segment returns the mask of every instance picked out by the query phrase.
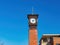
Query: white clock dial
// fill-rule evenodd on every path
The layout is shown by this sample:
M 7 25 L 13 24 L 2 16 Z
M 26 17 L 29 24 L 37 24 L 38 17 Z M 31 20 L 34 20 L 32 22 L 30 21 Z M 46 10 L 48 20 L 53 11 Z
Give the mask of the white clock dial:
M 36 19 L 35 18 L 31 18 L 30 21 L 32 24 L 36 23 Z

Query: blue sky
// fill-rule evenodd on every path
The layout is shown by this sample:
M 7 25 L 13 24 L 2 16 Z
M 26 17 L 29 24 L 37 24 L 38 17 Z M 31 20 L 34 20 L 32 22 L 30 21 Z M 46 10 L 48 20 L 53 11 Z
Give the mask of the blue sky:
M 51 34 L 60 34 L 60 0 L 0 0 L 0 42 L 4 43 L 4 45 L 28 45 L 28 29 L 29 31 L 28 23 L 27 14 L 31 14 L 32 12 L 32 5 L 34 8 L 34 13 L 39 14 L 38 23 L 37 29 L 38 31 L 38 41 L 39 41 L 42 35 L 43 34 L 48 33 L 49 34 L 53 33 Z

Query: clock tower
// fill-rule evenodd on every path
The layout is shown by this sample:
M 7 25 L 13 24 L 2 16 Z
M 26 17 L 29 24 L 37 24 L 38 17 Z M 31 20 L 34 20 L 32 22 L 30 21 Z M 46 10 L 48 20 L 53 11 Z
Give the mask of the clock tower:
M 38 41 L 37 32 L 37 24 L 38 14 L 28 14 L 28 18 L 29 30 L 29 45 L 38 45 Z

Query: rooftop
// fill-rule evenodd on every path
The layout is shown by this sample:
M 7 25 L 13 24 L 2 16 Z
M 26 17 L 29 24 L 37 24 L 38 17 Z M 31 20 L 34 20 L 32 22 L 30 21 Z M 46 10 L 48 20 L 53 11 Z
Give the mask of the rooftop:
M 43 36 L 60 36 L 60 34 L 43 34 Z
M 44 34 L 43 33 L 42 38 L 53 37 L 60 37 L 60 34 Z

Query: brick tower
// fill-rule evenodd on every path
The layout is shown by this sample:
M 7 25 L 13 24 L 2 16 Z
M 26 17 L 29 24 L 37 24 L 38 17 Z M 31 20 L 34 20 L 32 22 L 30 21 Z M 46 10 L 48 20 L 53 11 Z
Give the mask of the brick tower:
M 28 14 L 29 26 L 29 45 L 38 45 L 38 41 L 37 32 L 37 22 L 38 14 Z

